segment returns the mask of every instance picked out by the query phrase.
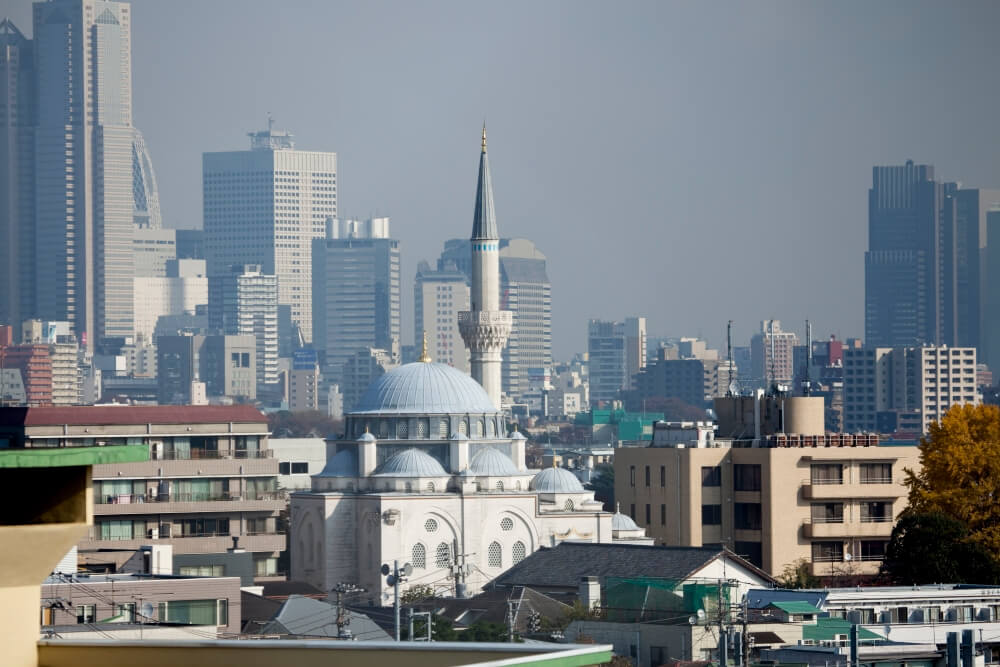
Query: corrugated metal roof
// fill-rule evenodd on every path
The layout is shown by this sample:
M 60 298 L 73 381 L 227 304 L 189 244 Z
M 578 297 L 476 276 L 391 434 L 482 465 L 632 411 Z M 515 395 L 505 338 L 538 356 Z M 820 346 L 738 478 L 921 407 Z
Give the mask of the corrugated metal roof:
M 217 423 L 237 422 L 244 423 L 267 423 L 267 417 L 254 407 L 249 405 L 216 406 L 76 406 L 56 407 L 0 408 L 0 426 L 100 425 Z

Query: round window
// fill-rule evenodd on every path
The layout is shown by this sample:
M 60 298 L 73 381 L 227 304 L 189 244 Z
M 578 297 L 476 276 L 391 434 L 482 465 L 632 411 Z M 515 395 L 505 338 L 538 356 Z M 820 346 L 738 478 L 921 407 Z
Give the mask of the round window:
M 425 521 L 424 527 L 427 532 L 434 532 L 438 529 L 438 525 L 435 519 L 430 518 Z
M 501 529 L 504 531 L 512 531 L 514 523 L 510 517 L 504 517 L 500 523 Z

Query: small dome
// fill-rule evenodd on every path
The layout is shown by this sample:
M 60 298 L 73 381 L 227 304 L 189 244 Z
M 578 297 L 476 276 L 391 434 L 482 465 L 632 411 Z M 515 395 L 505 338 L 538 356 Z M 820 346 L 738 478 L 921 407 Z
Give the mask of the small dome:
M 544 493 L 576 493 L 583 492 L 584 488 L 578 479 L 573 473 L 566 469 L 557 467 L 543 469 L 531 480 L 530 487 L 533 490 Z
M 447 473 L 438 461 L 425 452 L 415 448 L 410 448 L 394 455 L 385 461 L 373 471 L 373 476 L 390 477 L 434 477 L 447 476 Z
M 365 443 L 372 442 L 376 442 L 375 436 L 369 432 L 366 431 L 362 436 L 357 439 L 357 442 Z
M 494 414 L 498 412 L 489 396 L 480 384 L 469 376 L 445 364 L 426 362 L 415 362 L 398 367 L 382 375 L 369 386 L 350 414 Z
M 353 449 L 344 449 L 339 452 L 328 460 L 324 468 L 316 477 L 356 477 L 358 473 L 357 455 Z
M 459 432 L 453 432 L 450 437 L 450 440 L 460 441 L 463 440 L 469 440 L 468 436 Z
M 619 512 L 615 512 L 612 517 L 612 531 L 635 531 L 640 529 L 637 525 L 630 517 Z
M 474 474 L 480 476 L 507 476 L 520 474 L 513 462 L 510 458 L 499 451 L 491 447 L 487 447 L 479 450 L 472 458 L 469 465 L 469 471 Z
M 513 440 L 526 440 L 526 437 L 519 431 L 515 431 L 511 434 L 510 438 Z

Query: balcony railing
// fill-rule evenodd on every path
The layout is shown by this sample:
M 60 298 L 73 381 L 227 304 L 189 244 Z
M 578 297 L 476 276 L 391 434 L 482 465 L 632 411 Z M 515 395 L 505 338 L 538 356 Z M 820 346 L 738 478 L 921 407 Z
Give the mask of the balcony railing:
M 860 519 L 861 523 L 890 523 L 894 521 L 891 515 L 870 515 L 868 516 L 862 515 Z
M 288 491 L 283 489 L 273 491 L 251 492 L 244 495 L 229 493 L 224 493 L 215 495 L 199 493 L 183 493 L 161 494 L 151 493 L 147 495 L 135 494 L 119 494 L 100 496 L 95 503 L 101 505 L 170 503 L 185 502 L 232 502 L 249 501 L 288 500 Z
M 811 517 L 811 523 L 816 524 L 844 524 L 844 518 L 842 514 L 838 516 L 826 517 Z
M 843 485 L 843 478 L 820 478 L 816 477 L 818 478 L 813 478 L 803 481 L 804 484 L 819 485 Z
M 150 460 L 192 460 L 215 459 L 265 459 L 274 458 L 272 450 L 268 449 L 256 450 L 220 450 L 198 449 L 193 448 L 189 451 L 160 451 L 152 450 Z

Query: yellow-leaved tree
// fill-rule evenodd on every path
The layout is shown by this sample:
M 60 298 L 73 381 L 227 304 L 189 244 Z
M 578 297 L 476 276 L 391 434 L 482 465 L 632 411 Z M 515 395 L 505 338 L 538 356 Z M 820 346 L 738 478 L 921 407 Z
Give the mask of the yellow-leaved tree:
M 969 541 L 983 546 L 992 554 L 1000 554 L 1000 407 L 988 405 L 958 405 L 951 408 L 939 422 L 932 423 L 920 446 L 920 472 L 908 471 L 906 483 L 909 488 L 909 512 L 920 513 L 940 512 L 958 519 L 969 528 Z

